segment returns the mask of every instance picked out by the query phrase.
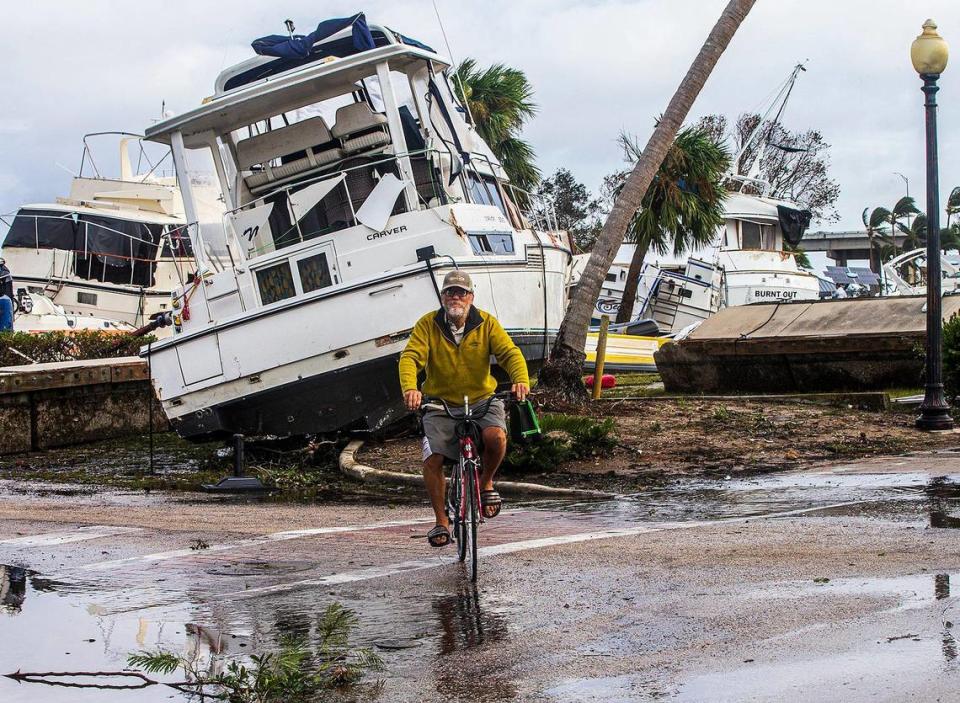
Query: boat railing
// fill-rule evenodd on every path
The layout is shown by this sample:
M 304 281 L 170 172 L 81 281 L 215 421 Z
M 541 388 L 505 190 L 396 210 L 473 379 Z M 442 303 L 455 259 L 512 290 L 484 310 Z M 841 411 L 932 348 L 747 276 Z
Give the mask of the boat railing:
M 374 169 L 380 166 L 397 164 L 403 159 L 419 159 L 427 162 L 426 179 L 420 182 L 414 177 L 414 189 L 417 199 L 417 209 L 426 209 L 457 201 L 447 192 L 440 178 L 441 171 L 433 166 L 433 156 L 439 157 L 446 152 L 429 148 L 389 155 L 375 161 L 369 161 L 346 168 L 326 171 L 301 180 L 281 185 L 236 208 L 224 212 L 222 218 L 225 229 L 230 217 L 259 203 L 272 201 L 279 195 L 283 195 L 282 202 L 288 203 L 292 194 L 319 182 L 340 178 L 334 189 L 343 188 L 345 197 L 341 204 L 348 208 L 349 220 L 345 227 L 334 225 L 315 231 L 305 231 L 304 217 L 307 213 L 290 213 L 291 225 L 285 230 L 272 236 L 272 240 L 247 252 L 247 259 L 253 258 L 358 224 L 356 199 L 351 191 L 349 175 L 353 172 Z M 487 201 L 476 204 L 493 204 L 505 210 L 511 208 L 522 197 L 527 206 L 519 211 L 526 222 L 543 231 L 557 230 L 555 210 L 552 201 L 540 195 L 528 193 L 503 182 L 497 174 L 503 169 L 483 155 L 473 155 L 470 160 L 485 162 L 496 184 L 492 185 L 480 177 L 475 165 L 468 164 L 465 168 L 473 169 L 481 188 L 486 189 Z M 476 202 L 462 170 L 458 175 L 468 202 Z M 491 188 L 502 189 L 496 198 Z M 523 196 L 506 197 L 508 192 Z M 504 211 L 504 215 L 512 220 L 508 212 Z M 236 232 L 238 241 L 242 233 Z
M 83 146 L 83 152 L 78 177 L 83 178 L 90 178 L 91 176 L 84 173 L 88 162 L 93 170 L 92 178 L 101 179 L 106 178 L 100 171 L 93 157 L 93 151 L 87 139 L 95 137 L 111 136 L 120 138 L 121 150 L 125 149 L 126 142 L 131 139 L 136 140 L 138 150 L 136 167 L 133 171 L 134 174 L 139 174 L 140 169 L 144 162 L 149 166 L 149 171 L 145 174 L 135 176 L 138 181 L 143 182 L 157 171 L 158 167 L 172 154 L 168 148 L 164 155 L 154 164 L 144 147 L 145 136 L 140 134 L 121 131 L 106 131 L 85 134 L 82 138 Z M 122 179 L 124 174 L 120 173 Z

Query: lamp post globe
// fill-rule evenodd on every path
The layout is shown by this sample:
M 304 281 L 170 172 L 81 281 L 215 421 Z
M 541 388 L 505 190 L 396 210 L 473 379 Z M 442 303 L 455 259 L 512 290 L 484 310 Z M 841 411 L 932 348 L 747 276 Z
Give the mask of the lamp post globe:
M 937 31 L 937 24 L 931 19 L 927 19 L 922 26 L 922 32 L 913 42 L 911 46 L 911 60 L 914 68 L 921 76 L 925 74 L 940 75 L 945 69 L 948 61 L 949 53 L 948 44 Z
M 927 255 L 927 291 L 925 389 L 924 398 L 916 424 L 919 429 L 932 431 L 953 429 L 954 424 L 945 397 L 942 379 L 942 320 L 938 158 L 936 108 L 937 79 L 946 67 L 949 54 L 947 42 L 938 34 L 936 23 L 929 18 L 923 25 L 922 32 L 911 45 L 911 62 L 923 81 L 922 91 L 925 95 L 926 167 Z

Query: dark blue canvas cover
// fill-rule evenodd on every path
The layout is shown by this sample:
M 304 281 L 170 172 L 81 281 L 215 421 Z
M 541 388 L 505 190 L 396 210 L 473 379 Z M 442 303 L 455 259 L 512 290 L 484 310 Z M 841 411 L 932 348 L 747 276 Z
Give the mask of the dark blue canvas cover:
M 257 54 L 282 58 L 304 58 L 308 56 L 314 44 L 327 38 L 352 25 L 352 35 L 354 48 L 361 51 L 375 48 L 375 43 L 366 22 L 365 13 L 358 13 L 350 17 L 329 19 L 319 23 L 314 31 L 306 35 L 285 36 L 281 35 L 271 35 L 255 39 L 251 45 Z

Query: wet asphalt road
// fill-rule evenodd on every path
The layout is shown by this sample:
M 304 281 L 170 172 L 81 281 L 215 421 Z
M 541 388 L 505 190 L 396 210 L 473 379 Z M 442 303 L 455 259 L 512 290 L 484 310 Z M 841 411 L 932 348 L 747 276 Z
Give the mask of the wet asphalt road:
M 0 672 L 120 670 L 129 652 L 160 647 L 224 659 L 270 649 L 285 635 L 316 636 L 316 618 L 326 605 L 337 600 L 360 614 L 355 643 L 375 647 L 385 662 L 381 701 L 960 701 L 958 650 L 960 566 L 960 452 L 857 462 L 753 480 L 683 483 L 612 501 L 516 503 L 481 529 L 481 571 L 478 585 L 469 585 L 452 549 L 430 550 L 422 536 L 430 526 L 424 505 L 296 504 L 250 499 L 98 492 L 0 482 L 0 565 L 0 654 Z M 0 701 L 179 701 L 177 693 L 159 686 L 135 692 L 64 689 L 0 680 Z

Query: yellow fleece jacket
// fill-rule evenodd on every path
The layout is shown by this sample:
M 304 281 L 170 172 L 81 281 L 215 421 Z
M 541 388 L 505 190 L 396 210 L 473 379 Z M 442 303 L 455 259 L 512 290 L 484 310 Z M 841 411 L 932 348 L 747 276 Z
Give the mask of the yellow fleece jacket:
M 417 389 L 417 376 L 420 370 L 426 369 L 426 378 L 422 390 L 425 395 L 441 398 L 449 402 L 461 404 L 466 394 L 472 404 L 494 393 L 497 384 L 491 373 L 490 355 L 494 356 L 501 368 L 505 369 L 514 383 L 530 384 L 526 363 L 520 350 L 507 334 L 497 319 L 488 313 L 471 305 L 460 346 L 456 344 L 447 324 L 443 310 L 428 313 L 418 320 L 399 361 L 400 386 L 404 392 Z

